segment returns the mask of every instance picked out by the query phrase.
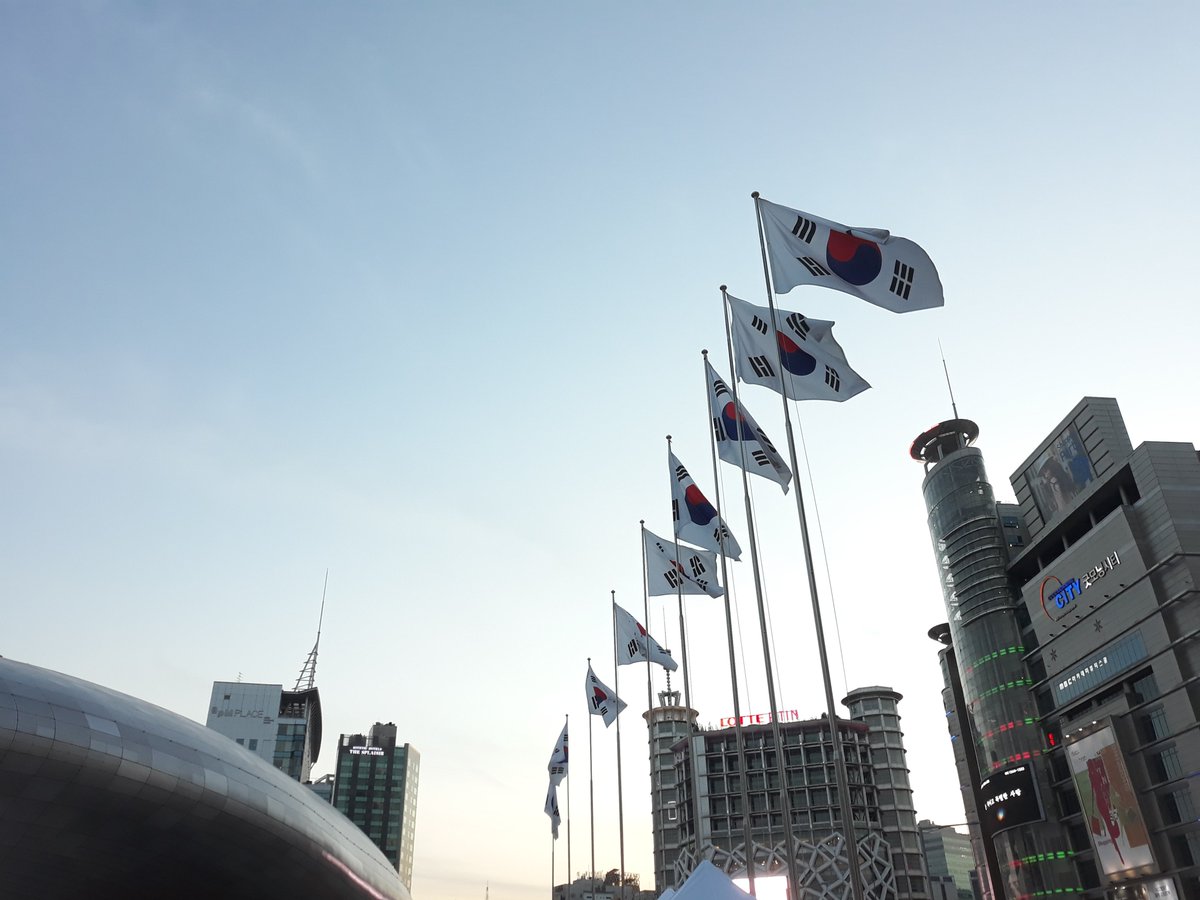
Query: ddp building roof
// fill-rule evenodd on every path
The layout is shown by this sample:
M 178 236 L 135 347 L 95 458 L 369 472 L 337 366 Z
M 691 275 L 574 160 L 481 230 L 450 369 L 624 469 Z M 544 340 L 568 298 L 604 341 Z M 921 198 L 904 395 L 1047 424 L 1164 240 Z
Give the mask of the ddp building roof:
M 0 884 L 6 897 L 162 898 L 372 898 L 376 900 L 410 900 L 394 866 L 356 826 L 311 791 L 224 736 L 160 707 L 79 679 L 7 659 L 0 659 Z

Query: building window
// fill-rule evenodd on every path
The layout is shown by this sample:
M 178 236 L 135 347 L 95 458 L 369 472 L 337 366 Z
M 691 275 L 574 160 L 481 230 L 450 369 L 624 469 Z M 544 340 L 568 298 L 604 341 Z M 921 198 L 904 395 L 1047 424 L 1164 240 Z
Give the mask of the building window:
M 244 746 L 244 738 L 236 738 L 235 740 L 238 745 L 240 745 Z
M 1196 816 L 1189 788 L 1182 788 L 1158 797 L 1165 822 L 1169 824 L 1190 822 L 1195 820 Z
M 1132 698 L 1135 703 L 1145 702 L 1153 699 L 1159 696 L 1159 691 L 1152 672 L 1131 681 L 1129 685 Z
M 257 750 L 258 746 L 258 739 L 252 738 L 248 740 L 248 749 L 252 751 Z
M 1165 738 L 1169 733 L 1165 711 L 1161 706 L 1156 708 L 1139 717 L 1139 730 L 1143 741 L 1151 742 Z
M 1153 756 L 1154 763 L 1153 767 L 1156 780 L 1172 780 L 1182 777 L 1182 770 L 1177 749 L 1172 745 Z

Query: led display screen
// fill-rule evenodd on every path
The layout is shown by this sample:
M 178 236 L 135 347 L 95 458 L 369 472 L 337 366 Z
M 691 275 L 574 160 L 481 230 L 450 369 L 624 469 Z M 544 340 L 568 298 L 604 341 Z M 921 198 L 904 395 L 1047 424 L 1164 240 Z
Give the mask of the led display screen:
M 980 821 L 985 837 L 990 837 L 1000 831 L 1044 819 L 1031 766 L 1025 763 L 997 772 L 980 784 L 978 798 Z

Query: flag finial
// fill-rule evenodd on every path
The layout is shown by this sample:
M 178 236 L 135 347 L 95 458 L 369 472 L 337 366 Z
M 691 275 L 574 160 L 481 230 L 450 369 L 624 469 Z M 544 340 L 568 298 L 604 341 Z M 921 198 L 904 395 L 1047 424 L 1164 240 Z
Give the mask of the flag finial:
M 753 191 L 750 196 L 754 199 L 759 199 L 760 195 L 758 191 Z

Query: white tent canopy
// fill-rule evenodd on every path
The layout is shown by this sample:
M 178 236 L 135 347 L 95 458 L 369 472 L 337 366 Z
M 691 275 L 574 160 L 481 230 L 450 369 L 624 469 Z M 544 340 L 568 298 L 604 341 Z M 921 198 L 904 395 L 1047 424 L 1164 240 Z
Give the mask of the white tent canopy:
M 751 895 L 740 889 L 722 872 L 708 860 L 703 860 L 696 867 L 685 882 L 673 895 L 672 900 L 752 900 Z

